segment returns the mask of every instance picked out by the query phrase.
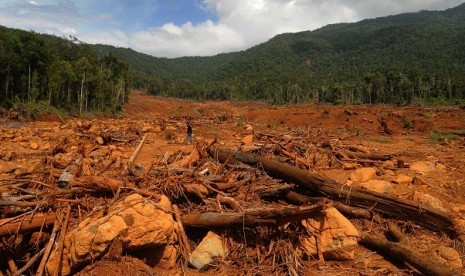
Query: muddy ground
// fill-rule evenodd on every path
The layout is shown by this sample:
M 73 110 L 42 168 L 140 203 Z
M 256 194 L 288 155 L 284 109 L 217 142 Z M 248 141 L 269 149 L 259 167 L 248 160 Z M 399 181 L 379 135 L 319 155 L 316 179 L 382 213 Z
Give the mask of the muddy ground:
M 143 136 L 148 135 L 143 147 L 134 162 L 136 170 L 166 165 L 167 159 L 181 159 L 193 151 L 197 143 L 209 143 L 216 139 L 216 146 L 234 150 L 251 150 L 293 165 L 293 160 L 277 155 L 272 151 L 258 150 L 276 142 L 283 145 L 295 140 L 304 145 L 317 147 L 328 141 L 340 147 L 355 145 L 368 149 L 373 153 L 392 154 L 394 161 L 401 160 L 407 164 L 418 162 L 429 162 L 442 169 L 420 172 L 405 168 L 387 170 L 379 163 L 356 163 L 354 168 L 344 167 L 344 161 L 328 160 L 321 162 L 312 157 L 312 166 L 304 169 L 327 176 L 343 184 L 348 182 L 353 169 L 368 166 L 377 168 L 377 178 L 391 182 L 399 175 L 422 178 L 423 183 L 393 184 L 395 196 L 409 200 L 415 191 L 438 199 L 434 203 L 444 210 L 458 216 L 465 210 L 465 139 L 461 137 L 465 128 L 465 110 L 456 107 L 340 106 L 309 104 L 280 106 L 271 106 L 266 104 L 211 101 L 203 102 L 152 97 L 134 91 L 122 115 L 117 118 L 60 118 L 51 116 L 32 122 L 10 117 L 6 112 L 0 119 L 0 179 L 35 179 L 54 186 L 62 171 L 72 160 L 65 154 L 83 149 L 92 157 L 89 174 L 99 174 L 126 181 L 141 181 L 140 187 L 154 191 L 152 184 L 160 174 L 149 181 L 126 177 L 125 166 L 107 165 L 112 152 L 121 152 L 116 162 L 127 163 Z M 235 251 L 234 258 L 225 257 L 207 270 L 200 272 L 190 267 L 183 269 L 179 265 L 166 269 L 144 263 L 144 258 L 129 255 L 118 259 L 97 261 L 81 270 L 80 275 L 258 275 L 273 273 L 286 274 L 291 272 L 278 266 L 271 269 L 268 262 L 259 263 L 251 240 L 242 254 Z M 319 258 L 302 260 L 298 274 L 306 275 L 420 275 L 412 266 L 386 258 L 361 246 L 357 246 L 354 260 L 342 261 L 323 261 Z M 396 221 L 418 251 L 427 254 L 441 245 L 455 248 L 463 261 L 463 246 L 454 239 L 442 233 L 434 232 L 405 221 L 383 218 L 383 221 Z M 3 237 L 1 248 L 21 267 L 30 256 L 32 251 L 19 246 L 9 237 Z M 109 204 L 112 198 L 95 198 L 91 199 L 73 198 L 53 202 L 51 210 L 63 209 L 75 200 L 86 201 L 79 208 L 79 212 L 88 213 L 92 211 L 92 204 Z M 386 227 L 378 221 L 353 220 L 357 230 L 381 234 Z M 234 196 L 243 207 L 265 206 L 267 202 L 248 200 L 237 191 Z M 0 218 L 4 219 L 26 211 L 24 207 L 7 207 L 0 209 Z M 187 233 L 194 247 L 206 230 L 188 229 Z M 186 120 L 193 124 L 194 144 L 185 144 Z M 78 224 L 82 213 L 73 212 L 70 221 L 70 228 Z M 0 261 L 0 272 L 6 273 L 11 270 L 6 261 Z M 193 210 L 187 202 L 180 212 L 184 215 Z M 2 185 L 0 191 L 4 195 L 10 192 L 11 187 Z M 202 201 L 194 201 L 200 211 L 204 209 Z M 301 157 L 308 160 L 308 152 L 301 152 Z M 388 129 L 382 126 L 383 119 Z

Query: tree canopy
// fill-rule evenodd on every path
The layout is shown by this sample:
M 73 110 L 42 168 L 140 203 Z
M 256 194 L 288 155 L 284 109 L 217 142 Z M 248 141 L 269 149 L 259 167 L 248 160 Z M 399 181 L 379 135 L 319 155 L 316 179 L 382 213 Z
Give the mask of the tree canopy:
M 129 85 L 129 68 L 127 64 L 119 60 L 111 52 L 99 57 L 91 46 L 80 42 L 73 38 L 62 38 L 25 31 L 0 27 L 0 104 L 4 106 L 11 106 L 15 103 L 42 103 L 70 111 L 82 112 L 91 111 L 111 112 L 118 111 L 127 100 Z
M 201 99 L 264 100 L 275 103 L 292 103 L 311 100 L 336 103 L 384 103 L 407 104 L 417 101 L 423 102 L 436 101 L 461 102 L 465 96 L 465 41 L 465 3 L 457 7 L 443 11 L 423 11 L 360 21 L 356 23 L 332 24 L 316 30 L 278 35 L 267 42 L 244 51 L 207 57 L 158 58 L 138 53 L 133 50 L 102 45 L 93 46 L 99 54 L 112 53 L 131 65 L 133 86 L 155 95 Z

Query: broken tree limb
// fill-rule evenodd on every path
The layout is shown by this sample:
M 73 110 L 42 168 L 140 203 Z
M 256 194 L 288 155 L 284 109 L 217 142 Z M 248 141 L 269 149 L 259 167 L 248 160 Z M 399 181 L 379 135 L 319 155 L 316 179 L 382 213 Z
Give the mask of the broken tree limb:
M 352 159 L 364 159 L 373 160 L 384 161 L 389 160 L 393 157 L 392 156 L 391 154 L 383 154 L 369 153 L 357 152 L 347 151 L 343 151 L 343 154 L 349 158 Z
M 396 242 L 406 245 L 410 245 L 410 241 L 409 240 L 394 223 L 390 222 L 389 221 L 387 225 L 388 227 L 388 232 L 391 237 L 394 238 Z
M 353 187 L 347 187 L 327 177 L 299 169 L 299 168 L 261 157 L 251 154 L 247 154 L 219 149 L 209 149 L 210 155 L 222 162 L 230 158 L 230 162 L 241 162 L 253 166 L 260 166 L 271 176 L 289 182 L 294 183 L 311 191 L 317 194 L 329 197 L 331 199 L 353 206 L 369 208 L 383 214 L 416 222 L 418 224 L 435 231 L 441 231 L 453 236 L 457 235 L 453 220 L 448 213 L 430 207 L 413 201 L 397 198 L 389 195 L 361 189 Z
M 133 153 L 129 160 L 127 164 L 127 170 L 130 176 L 131 175 L 136 176 L 135 172 L 134 172 L 132 167 L 133 163 L 141 149 L 145 142 L 148 136 L 148 134 L 145 134 L 142 139 L 138 146 Z
M 183 256 L 186 263 L 186 265 L 192 252 L 187 236 L 185 232 L 178 206 L 175 204 L 173 205 L 173 209 L 175 216 L 176 221 L 178 224 L 179 228 L 180 242 L 184 247 L 185 252 L 185 256 Z
M 10 201 L 0 200 L 0 206 L 9 206 L 26 207 L 34 207 L 40 204 L 40 202 L 35 202 L 17 201 Z
M 68 225 L 71 213 L 71 205 L 68 205 L 67 207 L 65 219 L 63 224 L 61 228 L 60 238 L 58 242 L 58 259 L 57 266 L 53 275 L 56 276 L 60 273 L 58 272 L 63 270 L 62 269 L 63 253 L 65 240 L 66 232 Z
M 50 239 L 46 246 L 46 248 L 36 273 L 36 275 L 40 276 L 43 275 L 43 272 L 48 259 L 51 251 L 55 242 L 56 234 L 58 230 L 61 223 L 57 217 L 54 221 L 54 225 Z
M 0 237 L 2 236 L 9 235 L 13 234 L 17 232 L 19 233 L 28 232 L 34 231 L 41 228 L 41 227 L 51 225 L 56 220 L 56 215 L 53 213 L 49 214 L 37 213 L 36 214 L 30 215 L 25 216 L 21 221 L 11 221 L 7 223 L 3 224 L 2 221 L 4 220 L 0 220 Z M 4 219 L 7 220 L 9 219 Z
M 70 187 L 77 187 L 88 188 L 96 191 L 107 192 L 116 192 L 119 188 L 123 186 L 123 182 L 119 180 L 114 179 L 102 176 L 92 175 L 87 176 L 81 176 L 80 178 L 76 179 L 70 183 Z
M 227 205 L 235 211 L 238 212 L 242 212 L 243 210 L 242 206 L 233 198 L 231 197 L 223 196 L 219 194 L 217 196 L 217 200 L 220 204 Z
M 314 215 L 322 211 L 326 206 L 322 204 L 316 204 L 316 205 L 304 207 L 291 207 L 269 208 L 265 208 L 247 209 L 243 212 L 237 213 L 217 213 L 213 212 L 203 213 L 195 213 L 189 214 L 183 217 L 182 220 L 183 225 L 187 227 L 228 227 L 234 225 L 275 225 L 293 221 L 298 221 Z
M 411 247 L 401 243 L 392 242 L 366 234 L 362 234 L 360 243 L 365 246 L 380 253 L 396 260 L 408 262 L 425 275 L 440 276 L 447 276 L 460 275 L 460 273 L 456 272 L 445 266 L 439 261 L 434 258 L 431 254 L 425 255 L 419 253 Z
M 26 265 L 14 273 L 13 276 L 18 276 L 23 275 L 23 273 L 27 271 L 37 260 L 45 251 L 46 248 L 44 247 L 28 261 Z
M 296 192 L 292 191 L 294 185 L 282 185 L 282 189 L 279 189 L 279 186 L 271 186 L 272 190 L 268 192 L 268 189 L 262 189 L 258 190 L 259 197 L 268 197 L 272 196 L 277 197 L 283 197 L 290 202 L 297 205 L 305 205 L 323 200 L 326 204 L 331 204 L 342 214 L 349 217 L 370 219 L 374 216 L 370 211 L 363 208 L 359 208 L 347 205 L 340 202 L 333 201 L 325 199 L 310 197 L 300 194 Z

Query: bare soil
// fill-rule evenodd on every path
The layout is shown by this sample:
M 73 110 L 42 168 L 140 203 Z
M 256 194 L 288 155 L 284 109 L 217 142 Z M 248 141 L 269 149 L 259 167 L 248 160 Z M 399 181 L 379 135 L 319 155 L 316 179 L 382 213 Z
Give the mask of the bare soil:
M 195 144 L 184 144 L 187 120 L 193 124 L 195 142 L 208 142 L 217 139 L 217 145 L 234 150 L 252 147 L 266 147 L 267 143 L 262 137 L 269 137 L 284 144 L 283 136 L 298 137 L 301 144 L 318 146 L 326 140 L 339 145 L 360 145 L 376 153 L 389 153 L 409 164 L 419 161 L 429 161 L 446 166 L 445 170 L 429 172 L 421 176 L 429 184 L 425 185 L 395 185 L 395 194 L 402 198 L 408 198 L 415 191 L 431 195 L 439 199 L 445 210 L 457 213 L 465 210 L 465 139 L 460 136 L 465 127 L 465 110 L 457 107 L 337 106 L 311 103 L 298 105 L 276 106 L 260 103 L 246 103 L 215 101 L 201 102 L 153 97 L 134 91 L 124 109 L 124 114 L 117 118 L 68 119 L 63 122 L 51 115 L 38 121 L 28 122 L 9 119 L 6 113 L 0 120 L 0 179 L 38 177 L 40 181 L 53 185 L 62 171 L 61 165 L 49 166 L 47 162 L 69 162 L 64 156 L 62 160 L 53 159 L 59 151 L 67 152 L 81 147 L 95 155 L 94 173 L 101 173 L 108 160 L 104 157 L 114 148 L 122 152 L 122 160 L 127 162 L 144 133 L 148 134 L 147 141 L 135 161 L 137 167 L 148 169 L 156 161 L 162 164 L 166 158 L 179 154 L 184 156 L 194 149 Z M 252 262 L 254 247 L 250 244 L 240 259 L 226 259 L 207 271 L 198 272 L 191 268 L 185 271 L 178 267 L 168 270 L 149 266 L 135 257 L 125 256 L 118 260 L 101 260 L 83 269 L 78 275 L 189 275 L 261 275 L 270 271 L 267 265 Z M 358 246 L 354 261 L 333 261 L 305 260 L 301 269 L 308 275 L 420 275 L 408 265 L 387 259 L 376 253 L 367 256 L 368 249 Z M 427 253 L 440 245 L 455 247 L 464 261 L 464 248 L 442 233 L 436 233 L 406 222 L 398 222 L 419 252 Z M 341 165 L 332 164 L 308 169 L 334 179 L 341 183 L 346 183 L 352 171 L 343 169 Z M 380 234 L 386 226 L 363 220 L 355 220 L 354 224 L 358 229 Z M 400 174 L 415 176 L 415 172 L 405 168 L 393 170 L 393 174 L 387 174 L 378 166 L 378 178 L 390 181 Z M 1 207 L 0 218 L 6 218 L 15 212 L 13 207 Z M 111 136 L 113 142 L 99 144 L 96 139 L 106 135 Z M 242 141 L 247 135 L 254 135 L 254 141 L 251 145 Z M 392 134 L 388 135 L 380 125 L 383 118 Z M 5 261 L 0 261 L 0 271 L 6 272 L 8 267 Z M 115 177 L 122 172 L 112 168 L 107 172 Z M 10 193 L 10 187 L 1 185 L 0 193 Z M 12 242 L 3 237 L 2 247 L 8 247 Z M 455 132 L 457 136 L 436 135 L 438 132 L 445 133 Z M 90 211 L 92 206 L 81 206 L 83 212 Z M 291 164 L 292 160 L 281 157 L 276 157 Z M 22 252 L 18 249 L 15 256 L 19 259 Z

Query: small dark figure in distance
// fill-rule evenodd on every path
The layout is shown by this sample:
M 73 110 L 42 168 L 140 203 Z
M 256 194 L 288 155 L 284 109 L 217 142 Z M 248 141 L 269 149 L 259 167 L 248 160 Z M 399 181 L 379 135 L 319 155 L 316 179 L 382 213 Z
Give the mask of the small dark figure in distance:
M 184 142 L 186 145 L 189 140 L 192 144 L 193 142 L 192 131 L 192 127 L 190 122 L 188 122 L 186 123 L 187 127 L 187 134 L 185 138 Z

